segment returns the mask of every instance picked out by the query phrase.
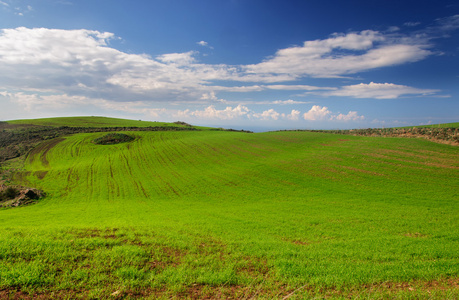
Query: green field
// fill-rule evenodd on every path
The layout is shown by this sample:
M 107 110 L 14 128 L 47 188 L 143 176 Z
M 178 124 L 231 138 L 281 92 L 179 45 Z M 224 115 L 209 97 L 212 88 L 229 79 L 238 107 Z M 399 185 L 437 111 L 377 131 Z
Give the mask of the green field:
M 458 128 L 459 126 L 459 122 L 454 122 L 456 123 L 446 123 L 430 125 L 415 126 L 418 127 L 435 128 L 443 128 L 447 127 L 452 128 Z
M 290 132 L 250 133 L 202 130 L 190 131 L 130 132 L 135 141 L 112 145 L 99 145 L 92 142 L 106 133 L 83 133 L 46 141 L 30 152 L 24 163 L 23 171 L 16 174 L 15 182 L 43 189 L 48 196 L 35 205 L 0 210 L 0 298 L 124 298 L 259 299 L 350 298 L 373 299 L 387 298 L 458 299 L 459 292 L 459 148 L 418 139 L 361 137 L 309 132 Z
M 42 126 L 64 126 L 87 127 L 143 127 L 154 126 L 152 127 L 161 126 L 178 126 L 175 124 L 163 122 L 156 122 L 136 120 L 130 120 L 113 118 L 101 117 L 95 117 L 67 117 L 47 118 L 27 120 L 28 119 L 20 120 L 16 120 L 8 121 L 8 123 L 13 124 L 19 125 L 26 124 L 30 124 Z

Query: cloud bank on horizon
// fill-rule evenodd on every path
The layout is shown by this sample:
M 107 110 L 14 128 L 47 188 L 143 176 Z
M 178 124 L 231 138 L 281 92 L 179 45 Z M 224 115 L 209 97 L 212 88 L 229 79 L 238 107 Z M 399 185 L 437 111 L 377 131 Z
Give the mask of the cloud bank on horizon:
M 408 65 L 444 55 L 436 46 L 437 39 L 450 39 L 450 34 L 459 28 L 459 14 L 437 20 L 428 27 L 405 32 L 396 27 L 385 30 L 366 30 L 332 33 L 325 38 L 305 41 L 300 44 L 279 49 L 269 57 L 261 57 L 258 63 L 244 64 L 204 63 L 205 58 L 199 50 L 152 55 L 118 50 L 113 44 L 123 39 L 113 32 L 84 29 L 77 30 L 19 27 L 0 29 L 0 99 L 3 108 L 0 112 L 0 119 L 83 114 L 97 114 L 155 120 L 182 120 L 199 124 L 213 124 L 234 125 L 284 127 L 323 127 L 324 121 L 334 127 L 363 127 L 369 124 L 385 125 L 384 121 L 375 120 L 374 113 L 370 118 L 365 111 L 368 102 L 413 99 L 448 99 L 452 91 L 423 85 L 410 85 L 394 82 L 367 79 L 367 74 L 398 66 Z M 337 105 L 337 109 L 330 110 L 327 101 L 351 101 L 354 105 Z M 214 52 L 218 51 L 210 42 L 199 40 L 194 43 Z M 416 23 L 406 24 L 406 28 L 419 27 Z M 367 101 L 360 110 L 360 101 Z

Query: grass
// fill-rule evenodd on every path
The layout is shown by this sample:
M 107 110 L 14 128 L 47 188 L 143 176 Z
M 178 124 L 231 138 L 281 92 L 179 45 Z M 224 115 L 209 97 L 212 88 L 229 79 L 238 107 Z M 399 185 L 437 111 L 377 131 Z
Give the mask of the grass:
M 61 126 L 78 127 L 186 127 L 186 125 L 175 123 L 161 122 L 151 121 L 131 120 L 94 116 L 92 117 L 62 117 L 50 118 L 34 119 L 30 120 L 26 119 L 22 120 L 16 120 L 6 121 L 10 124 L 19 125 L 30 125 L 30 124 L 38 126 L 50 126 L 57 127 Z M 197 127 L 200 128 L 207 128 L 205 127 Z
M 299 299 L 312 297 L 353 298 L 417 298 L 452 299 L 459 297 L 459 212 L 459 151 L 456 147 L 415 139 L 359 137 L 307 132 L 278 132 L 251 134 L 220 131 L 195 131 L 191 132 L 135 132 L 136 139 L 132 142 L 113 145 L 97 145 L 91 142 L 106 133 L 75 134 L 60 141 L 43 144 L 25 160 L 24 171 L 16 180 L 41 188 L 48 193 L 48 198 L 33 206 L 0 211 L 0 296 L 76 298 L 206 298 L 278 298 Z
M 426 125 L 408 126 L 398 127 L 394 127 L 397 128 L 408 128 L 406 129 L 413 128 L 459 128 L 459 122 L 454 122 L 450 123 L 445 123 Z

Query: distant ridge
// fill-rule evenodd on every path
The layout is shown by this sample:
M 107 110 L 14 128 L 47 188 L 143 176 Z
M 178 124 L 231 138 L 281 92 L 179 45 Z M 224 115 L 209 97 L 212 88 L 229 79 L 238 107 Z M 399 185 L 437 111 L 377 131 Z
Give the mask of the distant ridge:
M 41 126 L 52 126 L 56 127 L 60 126 L 79 127 L 162 127 L 166 126 L 185 127 L 181 122 L 174 123 L 166 122 L 145 121 L 139 120 L 134 120 L 97 116 L 77 116 L 75 117 L 64 117 L 48 118 L 15 120 L 7 121 L 7 123 L 19 125 L 26 124 Z

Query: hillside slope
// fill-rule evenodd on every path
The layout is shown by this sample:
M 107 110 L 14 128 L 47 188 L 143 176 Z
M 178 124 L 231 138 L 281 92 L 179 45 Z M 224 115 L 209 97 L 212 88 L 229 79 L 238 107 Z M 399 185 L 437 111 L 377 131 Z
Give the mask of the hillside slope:
M 456 147 L 412 139 L 359 137 L 307 132 L 277 132 L 254 134 L 221 131 L 157 132 L 130 132 L 136 138 L 132 142 L 113 145 L 97 145 L 92 141 L 105 133 L 83 133 L 45 142 L 28 155 L 23 171 L 16 179 L 47 191 L 47 198 L 34 206 L 0 211 L 0 288 L 12 295 L 20 293 L 49 296 L 50 290 L 63 298 L 124 296 L 131 297 L 249 298 L 254 297 L 281 298 L 301 287 L 295 294 L 301 297 L 322 296 L 344 297 L 369 294 L 374 297 L 432 296 L 439 299 L 458 295 L 459 204 L 457 191 L 459 186 L 459 151 Z
M 101 117 L 63 117 L 61 118 L 38 119 L 28 120 L 17 120 L 5 122 L 0 122 L 0 164 L 5 161 L 24 155 L 41 142 L 47 140 L 79 133 L 126 131 L 179 131 L 184 130 L 188 131 L 195 130 L 224 130 L 211 128 L 193 126 L 186 123 L 177 121 L 173 123 L 140 121 Z
M 49 118 L 35 119 L 13 120 L 7 122 L 8 124 L 17 125 L 23 125 L 48 126 L 52 126 L 57 127 L 61 126 L 76 127 L 147 127 L 170 126 L 177 126 L 182 127 L 186 125 L 163 122 L 156 122 L 136 120 L 130 120 L 115 118 L 92 116 L 94 117 L 65 117 Z

